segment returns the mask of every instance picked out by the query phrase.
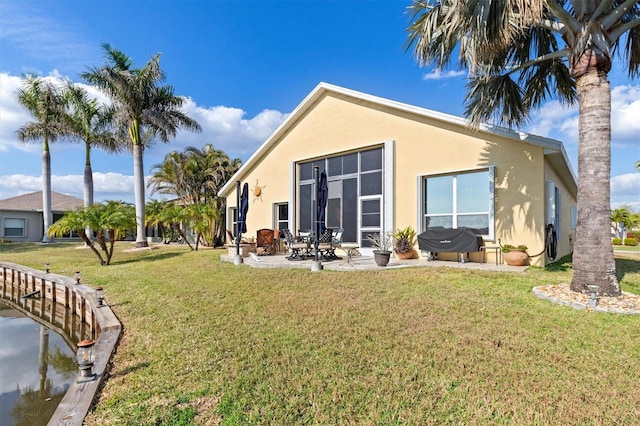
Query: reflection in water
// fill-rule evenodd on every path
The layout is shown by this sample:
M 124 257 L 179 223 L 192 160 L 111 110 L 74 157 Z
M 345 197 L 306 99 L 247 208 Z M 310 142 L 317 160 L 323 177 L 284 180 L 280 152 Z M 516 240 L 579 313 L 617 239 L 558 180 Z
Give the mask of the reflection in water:
M 74 359 L 74 352 L 65 339 L 45 326 L 39 324 L 24 314 L 0 302 L 0 424 L 4 426 L 19 425 L 31 426 L 46 425 L 75 376 L 77 369 Z

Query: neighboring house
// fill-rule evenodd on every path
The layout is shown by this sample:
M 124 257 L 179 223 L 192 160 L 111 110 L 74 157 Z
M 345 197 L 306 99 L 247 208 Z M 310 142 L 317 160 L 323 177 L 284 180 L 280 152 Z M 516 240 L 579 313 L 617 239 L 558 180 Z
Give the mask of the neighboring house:
M 251 190 L 247 220 L 247 236 L 254 236 L 259 228 L 288 228 L 294 232 L 313 228 L 314 165 L 327 172 L 329 191 L 326 222 L 328 228 L 344 228 L 343 241 L 358 243 L 364 255 L 372 253 L 366 235 L 376 232 L 386 232 L 411 225 L 421 234 L 428 226 L 469 227 L 483 237 L 487 246 L 501 244 L 528 245 L 530 256 L 544 251 L 547 223 L 555 226 L 558 238 L 558 258 L 571 252 L 572 232 L 575 228 L 576 180 L 561 142 L 495 126 L 482 125 L 478 131 L 470 130 L 465 119 L 327 84 L 321 82 L 267 139 L 219 192 L 227 201 L 227 229 L 233 229 L 236 215 L 236 181 L 247 182 Z M 531 258 L 531 264 L 540 266 L 550 262 L 544 254 Z M 472 253 L 471 261 L 483 261 L 484 253 Z M 486 260 L 492 262 L 496 253 L 489 251 Z
M 44 234 L 43 203 L 42 196 L 42 191 L 40 191 L 9 198 L 4 200 L 0 200 L 0 238 L 12 241 L 27 241 L 31 242 L 42 241 Z M 72 211 L 83 206 L 83 200 L 75 197 L 52 191 L 51 199 L 53 218 L 54 222 L 63 216 L 65 212 Z

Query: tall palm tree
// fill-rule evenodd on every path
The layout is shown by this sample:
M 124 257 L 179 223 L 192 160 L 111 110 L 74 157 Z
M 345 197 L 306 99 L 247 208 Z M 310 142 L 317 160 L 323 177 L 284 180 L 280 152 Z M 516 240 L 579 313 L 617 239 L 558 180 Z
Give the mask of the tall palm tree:
M 565 104 L 579 103 L 579 128 L 577 225 L 574 243 L 572 291 L 587 292 L 587 284 L 597 284 L 601 295 L 617 296 L 621 294 L 616 275 L 610 232 L 611 91 L 608 75 L 613 63 L 613 54 L 618 53 L 631 78 L 638 77 L 640 70 L 640 0 L 503 0 L 415 0 L 410 7 L 412 14 L 406 45 L 421 65 L 432 63 L 441 68 L 457 65 L 469 71 L 466 113 L 473 125 L 494 119 L 500 123 L 515 126 L 525 121 L 531 111 L 550 98 L 556 98 Z
M 134 169 L 134 189 L 137 227 L 136 238 L 136 247 L 148 247 L 145 234 L 145 193 L 143 160 L 144 142 L 143 134 L 145 130 L 165 143 L 175 136 L 179 128 L 197 131 L 201 130 L 199 124 L 179 109 L 186 99 L 174 95 L 172 86 L 161 86 L 166 77 L 159 64 L 160 54 L 155 54 L 141 69 L 133 68 L 131 60 L 121 51 L 112 47 L 108 44 L 103 44 L 107 59 L 107 64 L 101 67 L 92 67 L 86 72 L 81 74 L 82 78 L 100 88 L 112 99 L 116 112 L 116 122 L 120 130 L 128 135 L 133 155 Z
M 91 163 L 91 147 L 99 147 L 108 152 L 115 153 L 122 150 L 122 145 L 111 128 L 115 111 L 112 107 L 99 103 L 97 99 L 91 98 L 86 90 L 69 82 L 65 88 L 63 95 L 70 109 L 69 120 L 71 124 L 72 135 L 85 143 L 85 163 L 83 181 L 84 206 L 88 207 L 94 203 L 94 194 L 93 175 Z M 88 228 L 87 233 L 91 239 L 91 232 Z
M 17 92 L 18 101 L 32 116 L 35 120 L 25 124 L 17 130 L 17 136 L 21 142 L 42 140 L 43 145 L 42 160 L 42 184 L 44 233 L 42 242 L 52 242 L 46 231 L 52 223 L 53 218 L 51 204 L 51 162 L 49 144 L 68 133 L 68 123 L 64 122 L 65 114 L 65 105 L 60 88 L 40 77 L 28 74 L 23 81 L 22 86 Z

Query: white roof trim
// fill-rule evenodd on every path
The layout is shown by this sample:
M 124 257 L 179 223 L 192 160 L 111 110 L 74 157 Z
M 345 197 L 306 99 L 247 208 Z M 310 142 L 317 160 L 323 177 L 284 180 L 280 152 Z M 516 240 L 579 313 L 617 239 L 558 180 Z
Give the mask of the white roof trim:
M 320 82 L 287 117 L 249 158 L 226 184 L 219 191 L 219 196 L 226 196 L 235 186 L 235 181 L 242 179 L 248 169 L 261 158 L 288 128 L 294 123 L 322 96 L 327 92 L 331 92 L 358 99 L 362 101 L 384 106 L 402 111 L 456 125 L 465 127 L 469 126 L 469 120 L 462 117 L 452 115 L 364 93 L 323 82 Z M 518 140 L 545 148 L 544 154 L 561 153 L 575 185 L 577 180 L 569 162 L 562 142 L 552 139 L 502 127 L 486 124 L 481 124 L 479 130 L 487 133 Z

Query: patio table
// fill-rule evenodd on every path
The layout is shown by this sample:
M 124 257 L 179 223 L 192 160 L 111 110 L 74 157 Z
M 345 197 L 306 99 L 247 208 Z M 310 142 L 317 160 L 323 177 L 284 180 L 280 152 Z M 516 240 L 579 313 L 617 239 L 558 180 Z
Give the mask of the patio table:
M 354 266 L 353 257 L 353 255 L 357 253 L 359 249 L 359 245 L 356 243 L 344 243 L 339 247 L 342 249 L 346 252 L 347 256 L 347 260 L 346 260 L 345 264 L 349 265 Z

